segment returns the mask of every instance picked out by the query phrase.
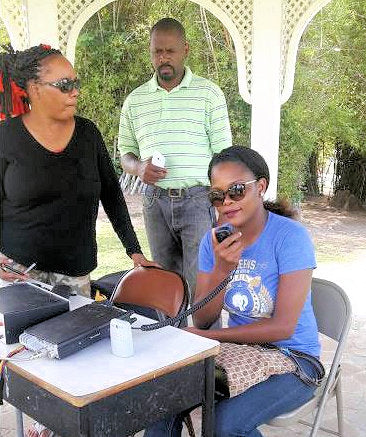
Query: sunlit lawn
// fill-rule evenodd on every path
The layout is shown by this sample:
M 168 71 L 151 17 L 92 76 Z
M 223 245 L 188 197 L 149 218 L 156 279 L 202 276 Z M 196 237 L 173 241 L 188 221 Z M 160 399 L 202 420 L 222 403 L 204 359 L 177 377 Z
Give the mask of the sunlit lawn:
M 131 259 L 126 255 L 125 250 L 109 222 L 104 222 L 98 221 L 97 224 L 98 259 L 98 266 L 91 274 L 91 279 L 97 279 L 106 274 L 132 268 L 133 265 Z M 135 228 L 135 230 L 144 254 L 148 258 L 150 258 L 150 253 L 144 228 Z

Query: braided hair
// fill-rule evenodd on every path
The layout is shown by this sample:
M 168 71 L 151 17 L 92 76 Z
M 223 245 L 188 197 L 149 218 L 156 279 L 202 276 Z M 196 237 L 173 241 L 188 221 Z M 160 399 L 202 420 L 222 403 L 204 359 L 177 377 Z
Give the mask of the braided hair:
M 47 45 L 41 44 L 40 45 L 32 47 L 23 51 L 16 51 L 9 45 L 2 48 L 6 51 L 0 54 L 0 120 L 20 115 L 29 111 L 29 99 L 26 90 L 28 81 L 32 79 L 36 80 L 39 78 L 39 74 L 41 67 L 40 62 L 45 58 L 51 55 L 61 55 L 60 51 Z
M 256 180 L 263 178 L 267 181 L 267 188 L 270 181 L 269 169 L 263 157 L 259 153 L 254 150 L 244 146 L 231 146 L 214 155 L 210 162 L 208 170 L 208 176 L 211 182 L 211 176 L 213 168 L 217 165 L 224 162 L 232 162 L 240 164 L 252 172 Z M 296 211 L 292 208 L 288 202 L 284 200 L 278 201 L 264 201 L 263 205 L 265 209 L 279 215 L 292 218 L 296 218 Z

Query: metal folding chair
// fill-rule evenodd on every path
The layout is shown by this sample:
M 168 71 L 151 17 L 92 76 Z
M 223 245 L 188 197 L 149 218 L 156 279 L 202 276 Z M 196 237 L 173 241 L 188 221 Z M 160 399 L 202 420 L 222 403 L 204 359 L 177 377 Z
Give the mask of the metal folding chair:
M 315 437 L 319 429 L 328 433 L 342 437 L 346 437 L 344 431 L 342 394 L 341 389 L 341 366 L 340 362 L 346 341 L 351 322 L 351 304 L 346 294 L 338 285 L 326 280 L 313 278 L 312 283 L 312 302 L 319 332 L 336 341 L 337 345 L 329 371 L 321 386 L 317 389 L 313 398 L 308 402 L 297 409 L 285 414 L 279 416 L 266 423 L 271 426 L 284 427 L 297 422 L 312 427 L 310 437 Z M 331 430 L 320 426 L 323 416 L 325 407 L 329 399 L 336 396 L 338 427 L 338 431 Z M 315 418 L 312 424 L 302 419 L 311 412 L 315 412 Z

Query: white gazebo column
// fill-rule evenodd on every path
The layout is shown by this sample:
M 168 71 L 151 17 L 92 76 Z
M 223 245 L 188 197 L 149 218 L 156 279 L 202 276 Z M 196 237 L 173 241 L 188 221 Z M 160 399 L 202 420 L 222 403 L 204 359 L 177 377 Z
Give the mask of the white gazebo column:
M 55 48 L 59 48 L 58 25 L 58 19 L 57 0 L 26 0 L 28 20 L 29 47 L 43 43 L 48 44 Z
M 262 155 L 269 166 L 271 181 L 266 197 L 275 200 L 277 192 L 278 166 L 280 119 L 280 110 L 281 106 L 280 99 L 281 29 L 282 7 L 280 0 L 253 0 L 252 52 L 252 66 L 251 99 L 252 108 L 251 117 L 251 147 Z

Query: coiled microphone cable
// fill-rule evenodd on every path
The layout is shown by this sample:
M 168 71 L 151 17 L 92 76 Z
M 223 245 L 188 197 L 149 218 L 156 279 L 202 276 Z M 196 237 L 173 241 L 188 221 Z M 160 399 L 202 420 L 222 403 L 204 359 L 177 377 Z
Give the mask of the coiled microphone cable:
M 173 325 L 178 322 L 202 308 L 209 302 L 215 298 L 228 284 L 232 279 L 235 273 L 236 269 L 235 269 L 212 291 L 203 299 L 193 305 L 187 310 L 175 317 L 164 320 L 165 321 L 140 326 L 142 327 L 132 329 L 139 329 L 143 331 L 150 331 L 161 328 L 167 326 Z

